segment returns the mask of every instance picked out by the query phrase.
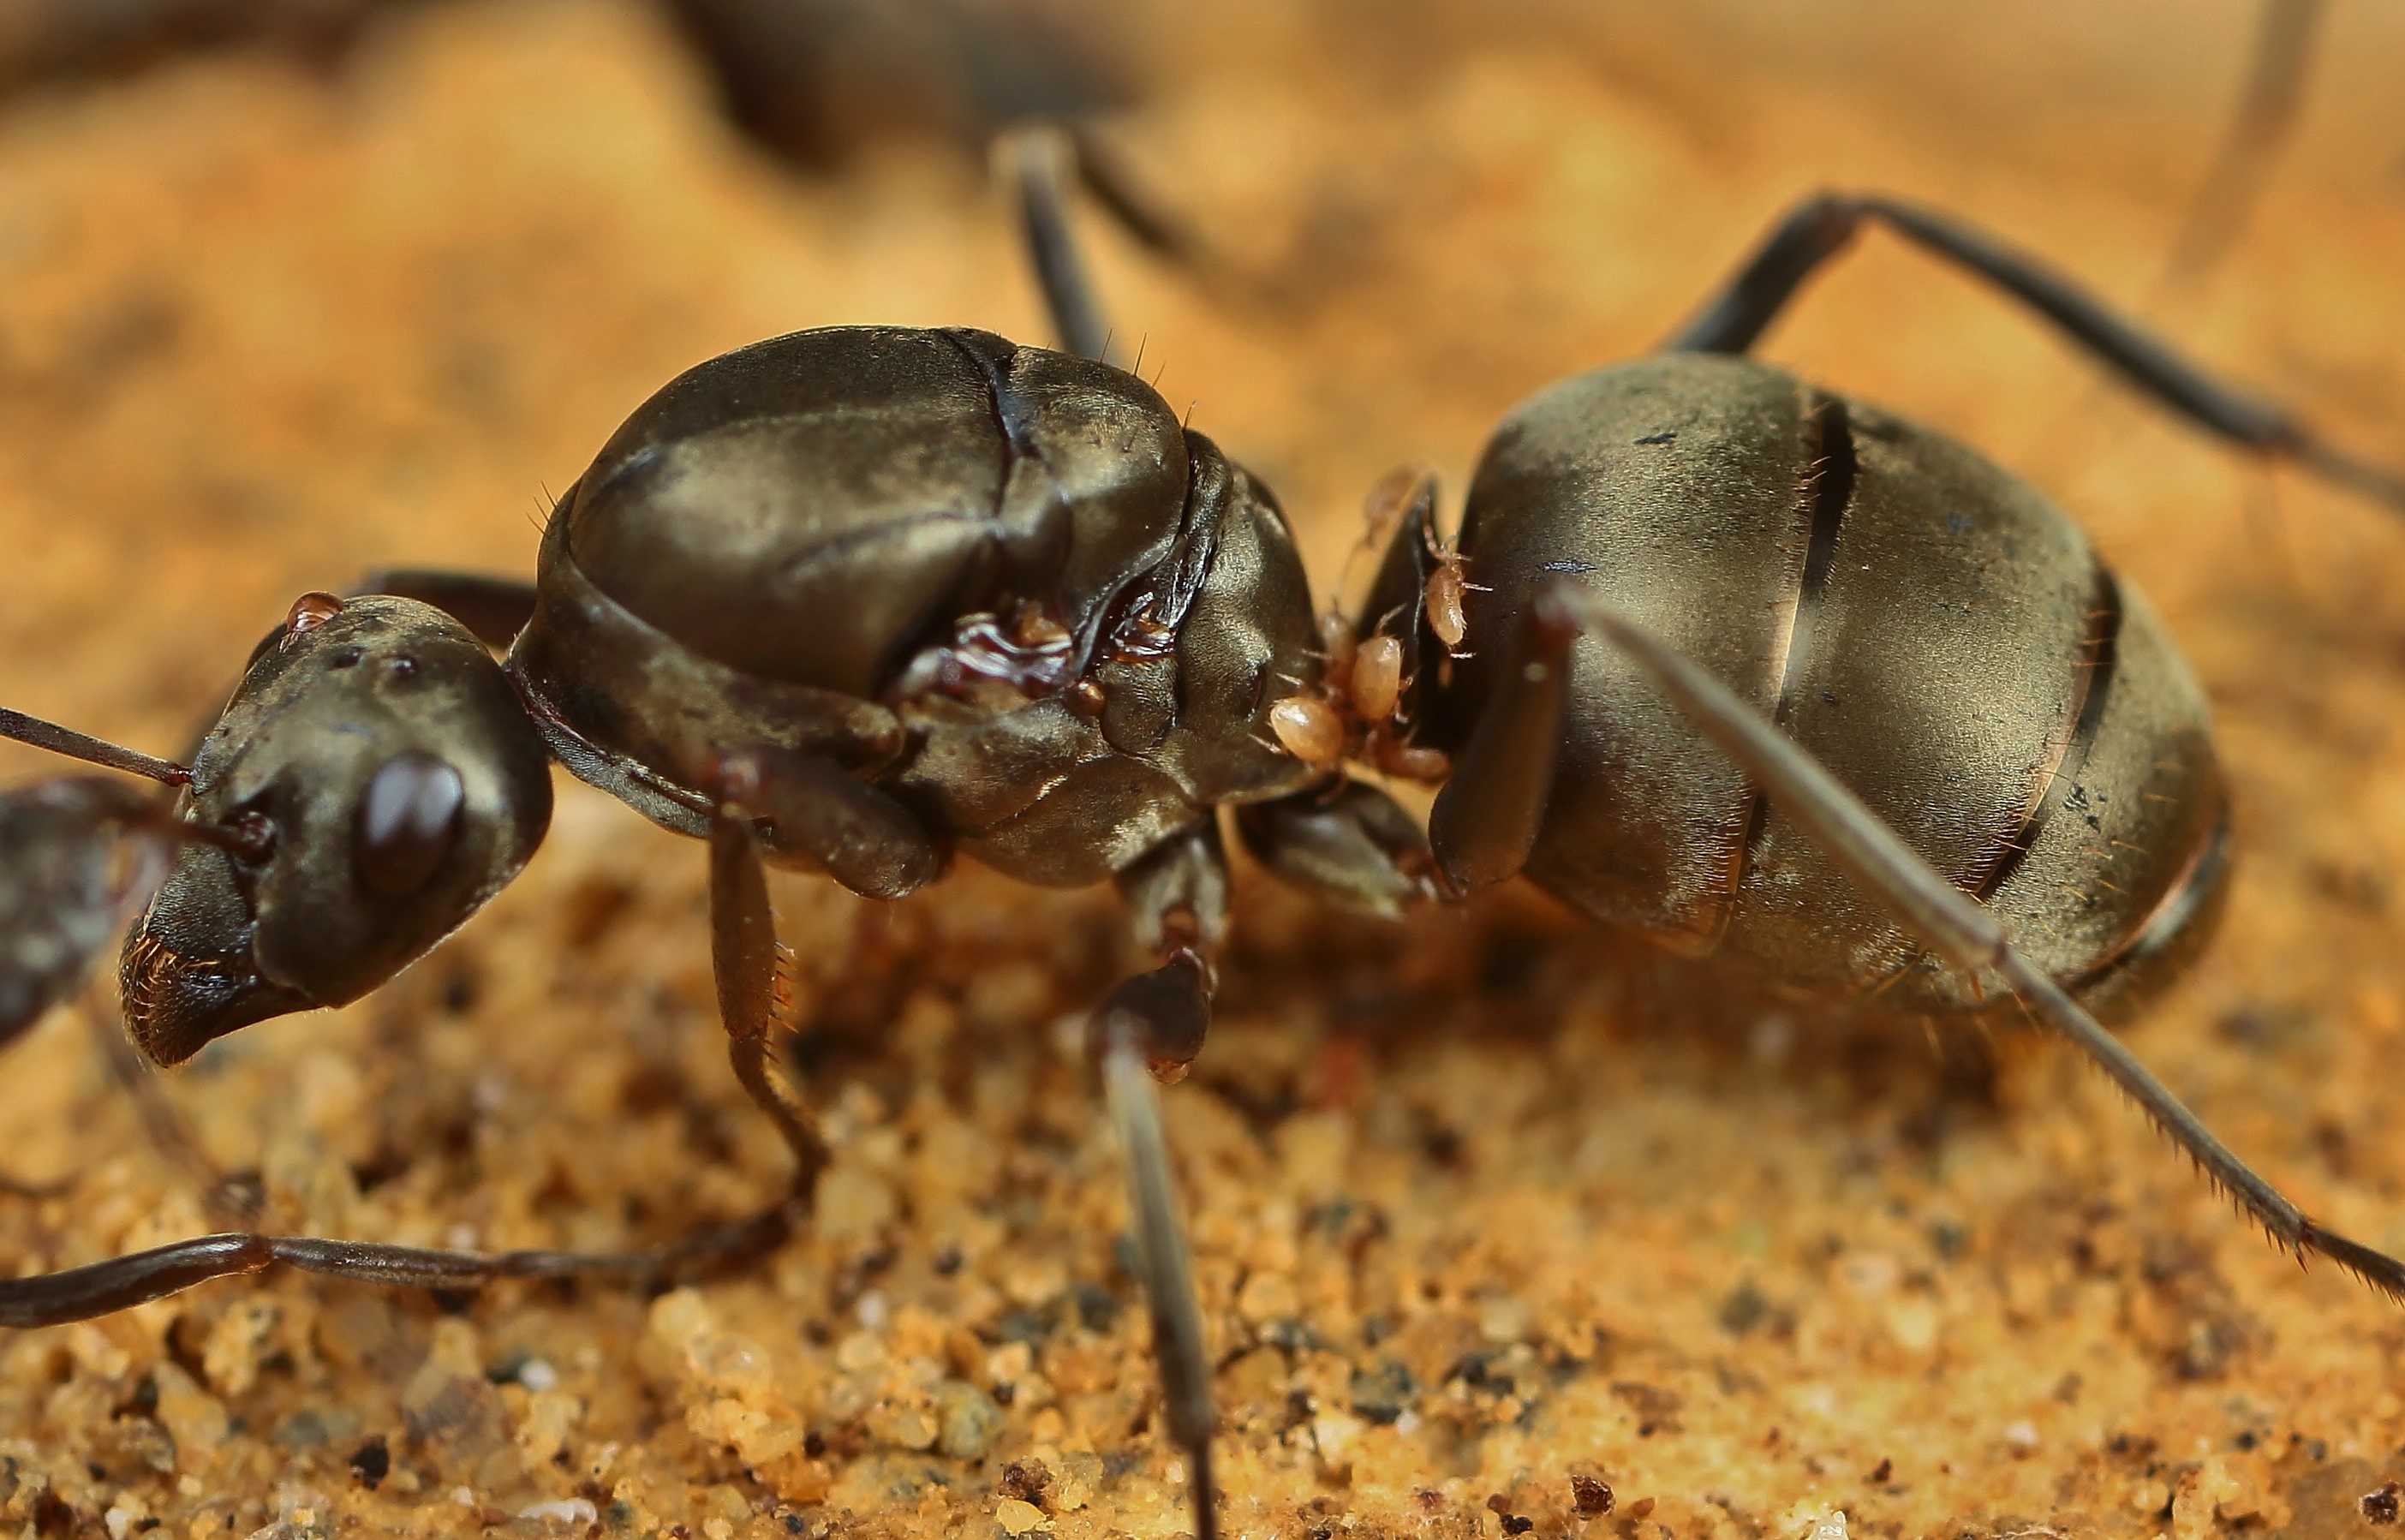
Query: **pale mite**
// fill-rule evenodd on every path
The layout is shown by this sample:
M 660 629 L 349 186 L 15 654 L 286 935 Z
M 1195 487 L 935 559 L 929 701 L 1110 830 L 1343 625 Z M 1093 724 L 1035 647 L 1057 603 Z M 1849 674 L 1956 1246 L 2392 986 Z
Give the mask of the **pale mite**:
M 1360 643 L 1350 673 L 1350 700 L 1355 713 L 1368 723 L 1382 724 L 1393 718 L 1400 699 L 1403 649 L 1399 639 L 1381 634 Z
M 1343 759 L 1346 735 L 1344 723 L 1337 709 L 1316 696 L 1296 696 L 1275 702 L 1269 713 L 1270 725 L 1281 746 L 1295 757 L 1315 768 L 1332 768 Z

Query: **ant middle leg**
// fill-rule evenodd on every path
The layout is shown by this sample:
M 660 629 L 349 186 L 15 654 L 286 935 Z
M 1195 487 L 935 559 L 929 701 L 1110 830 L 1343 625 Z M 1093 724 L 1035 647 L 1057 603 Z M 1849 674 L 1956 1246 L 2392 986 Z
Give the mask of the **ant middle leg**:
M 1226 938 L 1231 883 L 1217 823 L 1207 818 L 1160 844 L 1118 875 L 1118 881 L 1139 942 L 1163 964 L 1119 984 L 1090 1018 L 1088 1048 L 1098 1063 L 1107 1103 L 1125 1162 L 1137 1266 L 1153 1322 L 1153 1348 L 1167 1432 L 1188 1459 L 1198 1540 L 1216 1540 L 1217 1497 L 1211 1476 L 1216 1413 L 1211 1392 L 1211 1366 L 1162 1123 L 1157 1082 L 1182 1079 L 1203 1044 L 1216 979 L 1211 958 Z
M 1664 345 L 1664 350 L 1745 354 L 1821 265 L 1849 247 L 1865 221 L 1876 222 L 1994 286 L 2026 305 L 2155 403 L 2229 444 L 2286 459 L 2370 499 L 2405 510 L 2405 475 L 2358 459 L 2328 444 L 2293 415 L 2222 382 L 2052 269 L 1974 225 L 1882 195 L 1831 194 L 1815 197 L 1791 209 L 1695 318 Z

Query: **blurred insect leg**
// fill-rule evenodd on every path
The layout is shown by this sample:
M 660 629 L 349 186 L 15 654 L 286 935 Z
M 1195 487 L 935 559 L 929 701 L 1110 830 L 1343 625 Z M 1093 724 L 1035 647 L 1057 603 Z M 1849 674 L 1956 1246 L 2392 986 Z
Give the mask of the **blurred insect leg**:
M 1577 626 L 1543 606 L 1532 604 L 1522 615 L 1510 662 L 1494 683 L 1493 691 L 1429 816 L 1429 835 L 1437 868 L 1456 897 L 1512 877 L 1524 868 L 1543 823 L 1567 703 L 1567 666 Z
M 352 590 L 355 595 L 374 594 L 414 599 L 447 613 L 494 650 L 506 649 L 532 616 L 538 595 L 534 584 L 513 579 L 437 570 L 396 569 L 371 572 Z
M 1074 144 L 1065 131 L 1048 125 L 1017 129 L 996 140 L 996 169 L 1017 198 L 1027 247 L 1062 349 L 1071 354 L 1104 361 L 1110 335 L 1107 321 L 1068 223 L 1063 183 L 1076 155 Z
M 1137 1264 L 1151 1314 L 1154 1353 L 1162 1389 L 1164 1420 L 1171 1437 L 1186 1453 L 1196 1523 L 1195 1540 L 1216 1540 L 1217 1516 L 1211 1458 L 1216 1412 L 1211 1392 L 1208 1352 L 1164 1137 L 1160 1099 L 1144 1038 L 1151 1025 L 1126 1010 L 1107 1005 L 1097 1016 L 1102 1042 L 1102 1071 L 1107 1102 L 1126 1164 Z
M 781 748 L 752 746 L 720 754 L 707 781 L 728 808 L 768 822 L 756 835 L 771 854 L 795 854 L 823 869 L 846 889 L 864 897 L 892 901 L 916 891 L 941 874 L 945 854 L 921 820 L 890 796 L 815 756 Z
M 1587 595 L 1563 583 L 1540 591 L 1532 606 L 1554 620 L 1605 638 L 1629 657 L 1720 748 L 1763 784 L 1769 798 L 1868 894 L 1957 967 L 1976 975 L 1992 969 L 2036 1017 L 2080 1047 L 2215 1184 L 2293 1255 L 2325 1255 L 2388 1296 L 2405 1304 L 2405 1264 L 2321 1227 L 2223 1145 L 2146 1067 L 2058 984 L 2014 949 L 2002 925 L 1917 855 L 1812 758 L 1701 668 Z
M 769 1062 L 776 1029 L 780 1023 L 778 950 L 764 869 L 750 828 L 741 820 L 722 814 L 713 821 L 710 837 L 710 880 L 713 968 L 722 1021 L 729 1039 L 730 1060 L 739 1083 L 783 1137 L 795 1161 L 792 1208 L 808 1204 L 830 1156 L 809 1108 Z
M 1197 238 L 1169 217 L 1153 200 L 1123 159 L 1088 125 L 1073 123 L 1066 128 L 1080 186 L 1133 240 L 1156 255 L 1186 264 L 1200 264 L 1203 255 Z
M 36 1200 L 61 1195 L 72 1189 L 77 1179 L 73 1174 L 45 1182 L 30 1182 L 0 1172 L 0 1196 Z
M 2405 509 L 2405 475 L 2362 461 L 2324 443 L 2291 414 L 2228 387 L 2046 266 L 1971 225 L 1908 205 L 1878 196 L 1826 194 L 1792 209 L 1696 320 L 1665 345 L 1665 350 L 1744 354 L 1818 267 L 1849 245 L 1865 219 L 1872 219 L 2000 288 L 2033 310 L 2154 402 L 2226 442 L 2288 459 L 2370 499 Z
M 1237 808 L 1235 825 L 1246 849 L 1282 881 L 1341 906 L 1389 919 L 1400 919 L 1408 907 L 1436 897 L 1434 862 L 1428 838 L 1412 815 L 1376 786 L 1347 780 L 1336 788 L 1315 787 L 1280 798 Z
M 255 1178 L 226 1174 L 205 1152 L 190 1122 L 175 1104 L 156 1070 L 141 1053 L 112 1011 L 88 1008 L 84 1018 L 113 1078 L 131 1100 L 148 1143 L 202 1197 L 209 1220 L 232 1228 L 246 1228 L 259 1221 L 264 1194 Z
M 2289 139 L 2300 113 L 2317 31 L 2328 7 L 2326 0 L 2265 0 L 2249 75 L 2239 106 L 2214 162 L 2190 205 L 2166 264 L 2162 282 L 2169 290 L 2193 292 L 2201 289 L 2239 238 L 2260 198 L 2270 170 Z

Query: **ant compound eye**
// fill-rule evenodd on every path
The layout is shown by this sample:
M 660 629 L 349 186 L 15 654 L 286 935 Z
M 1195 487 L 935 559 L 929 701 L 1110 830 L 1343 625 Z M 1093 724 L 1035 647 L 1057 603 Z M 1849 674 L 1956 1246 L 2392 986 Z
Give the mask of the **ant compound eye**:
M 359 807 L 353 857 L 360 882 L 372 893 L 394 898 L 416 892 L 433 877 L 457 841 L 465 796 L 463 779 L 451 765 L 426 754 L 409 753 L 392 758 L 376 770 Z

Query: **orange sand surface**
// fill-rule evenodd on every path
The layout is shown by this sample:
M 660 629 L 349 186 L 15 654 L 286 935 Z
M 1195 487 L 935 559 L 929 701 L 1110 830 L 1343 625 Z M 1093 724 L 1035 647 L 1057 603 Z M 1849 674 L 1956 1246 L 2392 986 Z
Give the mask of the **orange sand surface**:
M 1318 911 L 1247 869 L 1211 1046 L 1167 1103 L 1216 1353 L 1231 1533 L 1668 1536 L 2357 1533 L 2357 1498 L 2405 1473 L 2405 1314 L 2327 1266 L 2301 1272 L 2235 1219 L 2090 1072 L 2038 1042 L 1829 1021 L 1591 932 L 1524 892 L 1390 929 Z M 935 145 L 885 144 L 833 180 L 796 180 L 733 135 L 664 24 L 630 0 L 499 0 L 404 10 L 328 78 L 238 53 L 0 106 L 0 701 L 173 754 L 291 597 L 389 563 L 529 572 L 541 517 L 622 416 L 676 370 L 756 336 L 837 321 L 977 325 L 1040 340 L 1042 314 L 981 168 Z M 229 1534 L 1171 1535 L 1187 1528 L 1184 1467 L 1161 1441 L 1114 1148 L 1076 1053 L 1077 1013 L 1131 964 L 1108 894 L 1032 892 L 974 871 L 892 909 L 786 878 L 775 889 L 814 1037 L 803 1061 L 837 1151 L 812 1231 L 752 1271 L 669 1293 L 517 1285 L 450 1302 L 282 1275 L 225 1282 L 92 1324 L 0 1336 L 0 1533 Z M 2253 14 L 2240 4 L 2032 5 L 2009 21 L 1870 0 L 1764 16 L 1733 2 L 1621 17 L 1240 4 L 1212 13 L 1137 5 L 1112 22 L 1151 87 L 1114 141 L 1220 257 L 1200 278 L 1089 227 L 1108 300 L 1171 401 L 1278 489 L 1326 582 L 1380 471 L 1419 459 L 1457 488 L 1489 426 L 1531 389 L 1657 342 L 1782 205 L 1823 184 L 1883 187 L 1970 214 L 2141 305 L 2236 86 Z M 2132 402 L 1990 296 L 1874 237 L 1770 336 L 1766 356 L 1959 433 L 2056 495 L 2164 613 L 2209 687 L 2237 795 L 2241 864 L 2223 937 L 2129 1039 L 2228 1140 L 2327 1221 L 2405 1250 L 2405 1153 L 2389 1057 L 2404 1045 L 2405 527 L 2366 504 L 2236 461 Z M 260 1172 L 277 1230 L 475 1248 L 650 1244 L 773 1198 L 786 1157 L 727 1073 L 710 989 L 700 852 L 567 779 L 550 843 L 517 884 L 433 957 L 359 1006 L 247 1028 L 169 1082 L 219 1165 Z M 2405 26 L 2378 6 L 2338 5 L 2301 136 L 2216 286 L 2152 309 L 2181 341 L 2393 464 L 2405 461 Z M 152 1150 L 71 1010 L 0 1056 L 0 1174 L 65 1191 L 0 1198 L 0 1270 L 36 1273 L 204 1231 L 200 1197 Z M 8 746 L 9 783 L 56 767 Z

